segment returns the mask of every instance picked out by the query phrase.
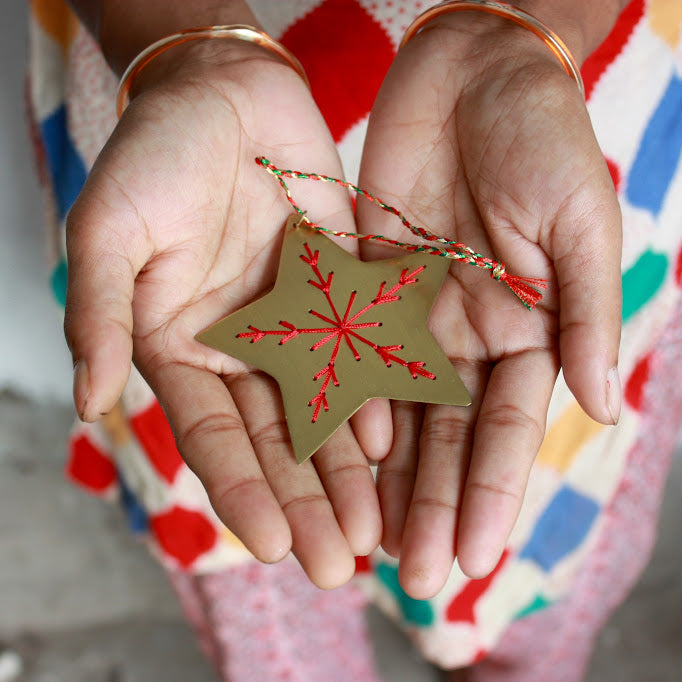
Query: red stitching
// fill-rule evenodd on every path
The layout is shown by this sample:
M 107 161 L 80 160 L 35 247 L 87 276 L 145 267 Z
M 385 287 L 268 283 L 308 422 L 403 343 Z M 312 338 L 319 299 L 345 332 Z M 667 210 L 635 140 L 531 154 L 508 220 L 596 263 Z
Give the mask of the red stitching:
M 280 336 L 279 346 L 284 344 L 302 334 L 321 334 L 325 335 L 311 346 L 311 351 L 316 351 L 335 339 L 328 363 L 313 376 L 314 381 L 323 380 L 318 393 L 309 401 L 308 406 L 313 407 L 312 423 L 316 423 L 322 410 L 329 411 L 327 393 L 330 383 L 337 387 L 341 384 L 336 373 L 335 364 L 343 342 L 357 361 L 362 358 L 353 342 L 354 338 L 374 350 L 388 368 L 394 363 L 406 368 L 414 379 L 422 377 L 434 380 L 437 376 L 425 369 L 425 361 L 407 361 L 395 353 L 403 349 L 402 345 L 380 346 L 361 334 L 360 330 L 381 326 L 381 321 L 357 322 L 361 317 L 374 308 L 399 301 L 401 297 L 397 294 L 404 287 L 418 283 L 418 276 L 426 267 L 422 266 L 410 272 L 407 268 L 402 270 L 398 282 L 386 291 L 387 282 L 381 282 L 375 297 L 351 317 L 351 312 L 357 297 L 357 291 L 351 291 L 342 318 L 339 314 L 331 297 L 331 289 L 333 282 L 333 272 L 323 275 L 319 267 L 320 251 L 313 251 L 304 243 L 306 254 L 300 254 L 301 260 L 310 266 L 316 279 L 309 279 L 308 283 L 322 292 L 333 317 L 311 309 L 309 313 L 331 326 L 312 328 L 300 328 L 284 319 L 278 323 L 283 329 L 262 330 L 252 325 L 248 327 L 249 331 L 238 334 L 238 338 L 249 339 L 251 343 L 257 343 L 269 336 Z

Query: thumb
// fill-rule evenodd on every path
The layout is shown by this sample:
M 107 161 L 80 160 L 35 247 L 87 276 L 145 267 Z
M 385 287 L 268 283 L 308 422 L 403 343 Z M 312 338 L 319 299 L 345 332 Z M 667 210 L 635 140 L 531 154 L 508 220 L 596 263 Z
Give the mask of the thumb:
M 561 217 L 554 231 L 552 249 L 560 296 L 560 329 L 559 346 L 565 380 L 579 403 L 590 417 L 604 424 L 617 424 L 621 407 L 621 389 L 617 366 L 620 339 L 622 298 L 620 269 L 622 240 L 621 215 L 616 195 L 604 163 L 604 176 L 598 186 L 592 178 L 588 197 L 586 191 L 571 203 L 580 210 L 572 211 L 570 223 Z M 599 195 L 595 201 L 595 186 L 600 188 Z
M 67 218 L 67 252 L 68 274 L 64 329 L 74 364 L 74 402 L 80 418 L 85 421 L 95 421 L 112 409 L 122 393 L 130 372 L 132 353 L 132 331 L 133 327 L 132 304 L 135 279 L 147 258 L 141 255 L 135 261 L 130 254 L 143 254 L 147 251 L 144 225 L 134 209 L 117 211 L 109 207 L 114 204 L 97 199 L 93 190 L 93 180 L 89 179 Z M 98 190 L 97 196 L 105 196 Z

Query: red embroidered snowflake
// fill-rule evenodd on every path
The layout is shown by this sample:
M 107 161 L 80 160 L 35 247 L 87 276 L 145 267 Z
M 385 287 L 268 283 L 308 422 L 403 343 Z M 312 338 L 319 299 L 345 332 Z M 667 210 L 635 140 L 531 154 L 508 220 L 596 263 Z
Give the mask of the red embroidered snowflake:
M 362 343 L 372 349 L 389 368 L 394 363 L 407 369 L 415 380 L 420 376 L 433 380 L 436 375 L 424 369 L 425 361 L 406 361 L 396 353 L 403 349 L 402 345 L 378 345 L 364 335 L 363 330 L 381 326 L 381 321 L 359 321 L 371 310 L 379 306 L 394 303 L 400 300 L 398 293 L 402 288 L 417 283 L 417 277 L 425 266 L 420 267 L 409 273 L 408 268 L 403 269 L 398 280 L 390 289 L 386 289 L 387 283 L 382 281 L 374 298 L 357 312 L 352 311 L 357 295 L 357 291 L 350 291 L 343 315 L 339 314 L 331 296 L 334 273 L 329 271 L 324 277 L 319 268 L 319 251 L 313 251 L 305 243 L 306 254 L 299 257 L 310 266 L 315 278 L 308 280 L 308 284 L 321 291 L 329 309 L 328 315 L 312 309 L 308 312 L 327 326 L 301 328 L 285 320 L 278 322 L 283 329 L 261 330 L 252 325 L 248 327 L 250 331 L 241 333 L 236 337 L 250 339 L 250 343 L 256 343 L 268 336 L 280 336 L 280 346 L 303 334 L 323 335 L 311 348 L 311 352 L 333 343 L 328 363 L 313 376 L 314 381 L 322 380 L 319 391 L 307 404 L 313 408 L 312 423 L 316 422 L 322 409 L 329 411 L 327 392 L 331 384 L 337 388 L 341 385 L 335 369 L 336 361 L 341 348 L 345 345 L 357 361 L 361 359 L 358 349 Z

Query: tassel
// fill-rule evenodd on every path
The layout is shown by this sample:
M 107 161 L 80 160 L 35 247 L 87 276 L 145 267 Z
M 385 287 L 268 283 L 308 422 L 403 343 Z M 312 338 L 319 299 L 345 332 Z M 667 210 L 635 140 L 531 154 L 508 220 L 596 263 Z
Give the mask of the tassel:
M 517 297 L 529 310 L 533 310 L 537 304 L 542 298 L 542 294 L 538 289 L 547 289 L 547 280 L 535 278 L 522 277 L 511 275 L 505 271 L 505 266 L 498 261 L 493 263 L 493 267 L 491 271 L 491 277 L 497 281 L 502 281 Z

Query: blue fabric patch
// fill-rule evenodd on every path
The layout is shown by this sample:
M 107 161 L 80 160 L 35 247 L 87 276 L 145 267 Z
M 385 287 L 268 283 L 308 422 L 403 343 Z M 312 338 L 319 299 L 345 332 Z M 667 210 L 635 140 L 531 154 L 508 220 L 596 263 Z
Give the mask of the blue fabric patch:
M 599 511 L 600 507 L 595 501 L 577 492 L 569 487 L 563 486 L 558 492 L 538 520 L 530 540 L 518 556 L 522 559 L 528 559 L 536 563 L 539 567 L 548 572 L 560 561 L 578 547 L 585 538 Z
M 43 121 L 40 127 L 54 189 L 59 218 L 63 219 L 78 195 L 85 181 L 87 174 L 84 164 L 68 135 L 65 106 L 61 105 L 56 111 Z
M 435 621 L 435 612 L 430 602 L 426 600 L 417 600 L 412 598 L 407 595 L 399 584 L 398 573 L 398 568 L 384 563 L 378 563 L 375 568 L 377 576 L 392 593 L 396 599 L 406 622 L 423 627 L 431 626 Z
M 668 188 L 677 168 L 682 150 L 682 79 L 674 74 L 663 96 L 644 133 L 639 150 L 629 174 L 626 195 L 629 202 L 636 207 L 647 209 L 657 216 L 661 210 Z
M 120 501 L 127 518 L 129 526 L 132 532 L 137 534 L 146 533 L 149 527 L 148 517 L 145 510 L 127 486 L 121 476 L 119 476 L 120 494 Z

